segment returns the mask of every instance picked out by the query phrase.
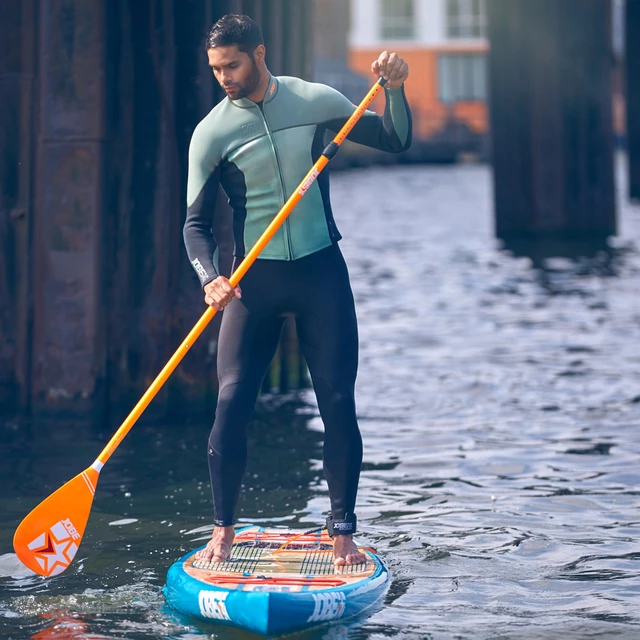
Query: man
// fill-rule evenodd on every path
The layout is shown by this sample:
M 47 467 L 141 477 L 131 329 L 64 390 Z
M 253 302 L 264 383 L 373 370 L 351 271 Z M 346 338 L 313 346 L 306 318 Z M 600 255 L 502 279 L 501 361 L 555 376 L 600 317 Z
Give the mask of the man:
M 209 438 L 208 455 L 215 515 L 212 539 L 198 555 L 201 560 L 217 562 L 227 559 L 234 537 L 235 510 L 247 459 L 246 426 L 251 416 L 259 390 L 278 343 L 285 313 L 295 315 L 301 347 L 308 365 L 325 429 L 323 464 L 330 494 L 331 514 L 326 523 L 333 540 L 336 566 L 362 563 L 365 559 L 351 538 L 356 529 L 355 503 L 362 457 L 362 442 L 356 418 L 354 392 L 358 353 L 357 322 L 347 269 L 337 244 L 340 238 L 330 206 L 328 171 L 321 174 L 245 276 L 240 287 L 233 288 L 225 277 L 218 274 L 213 260 L 216 244 L 212 231 L 212 216 L 219 186 L 225 190 L 233 210 L 234 264 L 238 265 L 322 153 L 326 131 L 338 132 L 355 108 L 342 94 L 326 86 L 288 77 L 274 78 L 267 69 L 262 34 L 248 16 L 226 15 L 213 26 L 207 38 L 207 55 L 213 74 L 228 96 L 206 116 L 193 133 L 189 154 L 188 207 L 184 236 L 188 255 L 204 288 L 205 303 L 224 313 L 218 343 L 219 396 L 214 424 Z M 410 147 L 411 119 L 402 85 L 408 76 L 408 65 L 394 53 L 383 52 L 372 65 L 374 76 L 387 78 L 385 116 L 366 112 L 348 138 L 372 147 L 398 153 Z

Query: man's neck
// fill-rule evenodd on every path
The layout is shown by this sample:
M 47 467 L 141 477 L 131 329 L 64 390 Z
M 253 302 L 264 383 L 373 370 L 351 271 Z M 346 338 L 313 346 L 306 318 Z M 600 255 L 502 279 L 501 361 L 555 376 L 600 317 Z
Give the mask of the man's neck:
M 261 74 L 261 79 L 257 89 L 251 94 L 246 97 L 254 102 L 258 103 L 263 101 L 266 95 L 267 91 L 269 87 L 271 76 L 266 66 L 264 70 Z

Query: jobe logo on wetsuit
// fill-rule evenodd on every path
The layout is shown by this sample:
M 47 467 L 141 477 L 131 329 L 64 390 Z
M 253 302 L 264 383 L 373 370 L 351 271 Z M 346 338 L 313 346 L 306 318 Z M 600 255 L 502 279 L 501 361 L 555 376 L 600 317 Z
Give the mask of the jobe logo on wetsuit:
M 225 601 L 229 594 L 228 592 L 210 591 L 203 591 L 205 590 L 199 592 L 198 599 L 200 612 L 203 617 L 220 620 L 231 620 L 226 608 Z
M 192 261 L 192 264 L 198 275 L 202 280 L 207 279 L 209 276 L 207 272 L 198 259 L 197 258 Z
M 315 604 L 314 613 L 309 617 L 308 622 L 325 621 L 337 619 L 343 615 L 345 608 L 346 597 L 344 593 L 324 593 L 312 594 Z
M 256 135 L 256 127 L 254 123 L 249 123 L 247 124 L 242 125 L 242 131 L 244 136 Z

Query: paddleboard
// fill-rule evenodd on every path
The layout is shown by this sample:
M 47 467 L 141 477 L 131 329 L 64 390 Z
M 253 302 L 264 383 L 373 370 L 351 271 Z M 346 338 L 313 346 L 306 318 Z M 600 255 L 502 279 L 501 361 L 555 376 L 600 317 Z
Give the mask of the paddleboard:
M 275 636 L 359 615 L 374 604 L 385 592 L 389 579 L 388 570 L 375 552 L 369 549 L 362 549 L 367 558 L 366 563 L 335 569 L 331 541 L 326 531 L 309 533 L 286 529 L 266 529 L 254 525 L 237 530 L 230 557 L 223 563 L 205 563 L 195 560 L 197 549 L 178 560 L 169 569 L 164 590 L 167 602 L 176 610 L 191 617 L 241 628 L 265 636 Z

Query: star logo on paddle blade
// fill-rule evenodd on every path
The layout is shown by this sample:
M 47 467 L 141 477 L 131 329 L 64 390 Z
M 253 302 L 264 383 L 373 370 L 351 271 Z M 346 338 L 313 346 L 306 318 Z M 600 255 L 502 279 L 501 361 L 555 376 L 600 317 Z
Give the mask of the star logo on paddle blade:
M 80 537 L 70 520 L 66 519 L 58 522 L 47 531 L 35 538 L 27 547 L 33 552 L 35 558 L 47 576 L 53 576 L 59 574 L 67 568 L 77 553 L 78 547 L 74 540 Z

